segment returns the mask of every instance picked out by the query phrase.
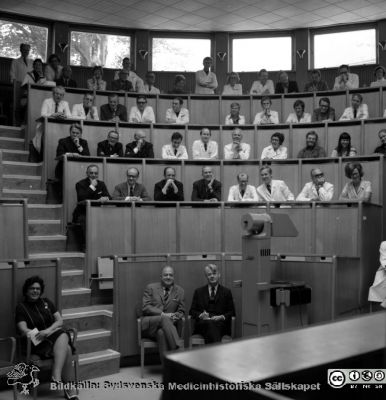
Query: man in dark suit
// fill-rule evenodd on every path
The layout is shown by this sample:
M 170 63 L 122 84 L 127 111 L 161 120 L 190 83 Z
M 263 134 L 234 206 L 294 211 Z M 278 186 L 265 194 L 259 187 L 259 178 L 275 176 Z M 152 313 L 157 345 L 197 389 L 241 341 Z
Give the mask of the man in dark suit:
M 235 311 L 232 294 L 230 290 L 219 284 L 220 274 L 215 264 L 210 264 L 205 267 L 205 275 L 209 284 L 195 290 L 193 297 L 191 309 L 189 313 L 195 321 L 195 333 L 201 334 L 204 338 L 206 343 L 220 342 L 223 336 L 230 333 L 230 328 L 231 318 L 235 315 Z
M 145 187 L 141 184 L 137 183 L 137 180 L 139 176 L 139 170 L 134 167 L 127 170 L 127 181 L 119 184 L 115 186 L 113 194 L 113 200 L 138 201 L 150 201 L 151 197 L 149 196 Z
M 108 131 L 107 139 L 98 143 L 97 148 L 97 156 L 108 157 L 123 157 L 123 148 L 122 143 L 119 142 L 119 133 L 114 130 L 109 132 Z
M 141 130 L 137 130 L 134 134 L 134 141 L 126 145 L 125 157 L 136 158 L 154 158 L 153 144 L 145 140 L 146 136 L 145 132 Z
M 276 83 L 275 92 L 276 93 L 290 93 L 299 92 L 298 85 L 296 81 L 290 81 L 288 75 L 285 71 L 280 71 L 279 74 L 279 82 Z
M 77 84 L 76 81 L 71 78 L 72 76 L 72 70 L 70 66 L 64 66 L 62 70 L 62 76 L 58 79 L 54 82 L 56 82 L 56 86 L 60 86 L 73 88 L 77 88 Z
M 131 92 L 135 91 L 132 84 L 128 79 L 127 81 L 128 75 L 128 71 L 124 69 L 123 69 L 119 71 L 119 79 L 113 80 L 111 83 L 111 90 L 114 91 L 118 91 Z
M 212 202 L 221 201 L 221 183 L 213 177 L 214 175 L 211 167 L 205 165 L 202 169 L 202 173 L 203 179 L 197 181 L 193 183 L 193 189 L 191 199 L 193 201 L 199 201 Z
M 119 98 L 118 94 L 110 94 L 108 97 L 108 104 L 101 105 L 100 112 L 100 119 L 103 121 L 108 121 L 117 122 L 122 121 L 127 122 L 127 108 L 123 105 L 119 104 Z
M 184 291 L 180 286 L 174 284 L 174 272 L 173 268 L 169 266 L 165 266 L 162 271 L 161 276 L 161 282 L 149 284 L 146 287 L 143 295 L 142 308 L 143 317 L 141 322 L 142 336 L 157 340 L 159 346 L 160 354 L 163 355 L 165 351 L 177 349 L 181 344 L 176 325 L 184 316 L 185 312 Z
M 161 180 L 162 181 L 156 183 L 154 189 L 154 201 L 184 201 L 183 184 L 175 179 L 176 175 L 175 169 L 171 167 L 166 167 L 164 170 L 164 175 L 165 179 Z

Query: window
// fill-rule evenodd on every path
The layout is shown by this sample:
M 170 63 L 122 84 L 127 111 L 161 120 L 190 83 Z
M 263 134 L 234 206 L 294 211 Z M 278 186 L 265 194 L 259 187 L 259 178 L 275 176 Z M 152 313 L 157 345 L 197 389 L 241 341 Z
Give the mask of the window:
M 336 67 L 342 64 L 354 65 L 371 64 L 376 63 L 376 33 L 375 29 L 368 29 L 364 30 L 356 30 L 352 31 L 318 34 L 314 34 L 314 68 L 320 68 Z
M 131 38 L 128 36 L 108 35 L 108 34 L 85 32 L 81 32 L 71 31 L 70 58 L 70 64 L 77 66 L 89 66 L 89 67 L 97 65 L 109 68 L 121 68 L 123 58 L 128 57 L 130 58 Z
M 31 46 L 30 57 L 33 59 L 40 58 L 44 61 L 46 60 L 47 52 L 48 30 L 46 27 L 27 24 L 0 20 L 0 57 L 16 58 L 20 57 L 20 43 L 29 43 Z
M 163 38 L 153 38 L 152 43 L 152 70 L 157 71 L 196 71 L 203 68 L 202 60 L 211 55 L 211 43 L 210 39 L 191 39 Z
M 283 36 L 281 37 L 245 38 L 237 39 L 232 40 L 233 55 L 232 58 L 232 70 L 240 72 L 257 71 L 261 69 L 265 69 L 269 71 L 284 70 L 292 70 L 292 40 L 291 36 Z

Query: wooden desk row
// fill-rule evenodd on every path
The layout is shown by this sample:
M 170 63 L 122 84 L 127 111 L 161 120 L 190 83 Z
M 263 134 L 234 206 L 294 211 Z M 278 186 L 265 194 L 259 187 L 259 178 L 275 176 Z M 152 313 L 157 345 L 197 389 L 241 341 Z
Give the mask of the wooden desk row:
M 349 91 L 333 91 L 313 93 L 305 93 L 277 94 L 270 96 L 272 100 L 272 110 L 278 111 L 280 121 L 284 122 L 293 110 L 293 104 L 298 99 L 305 101 L 305 110 L 312 114 L 313 110 L 318 107 L 320 98 L 329 97 L 332 106 L 336 111 L 336 118 L 339 119 L 345 108 L 351 105 L 351 93 L 361 93 L 363 97 L 363 102 L 368 105 L 370 116 L 376 118 L 383 116 L 383 111 L 386 106 L 386 91 L 381 88 L 363 88 Z M 238 96 L 196 95 L 184 95 L 184 106 L 190 111 L 190 123 L 204 125 L 213 124 L 224 124 L 225 118 L 230 112 L 230 104 L 237 101 L 241 107 L 241 114 L 245 116 L 247 123 L 252 123 L 257 112 L 261 111 L 261 96 L 252 96 L 248 95 Z M 33 85 L 29 87 L 28 98 L 28 139 L 33 138 L 36 119 L 40 117 L 42 101 L 46 98 L 51 97 L 52 88 Z M 156 116 L 156 121 L 160 123 L 165 122 L 166 109 L 171 108 L 171 102 L 175 95 L 148 95 L 148 105 L 152 106 Z M 83 94 L 88 90 L 67 88 L 65 98 L 72 110 L 72 105 L 82 103 Z M 119 92 L 120 103 L 125 105 L 130 113 L 130 108 L 136 104 L 137 94 Z M 100 106 L 107 103 L 110 92 L 97 91 L 94 104 L 99 110 Z

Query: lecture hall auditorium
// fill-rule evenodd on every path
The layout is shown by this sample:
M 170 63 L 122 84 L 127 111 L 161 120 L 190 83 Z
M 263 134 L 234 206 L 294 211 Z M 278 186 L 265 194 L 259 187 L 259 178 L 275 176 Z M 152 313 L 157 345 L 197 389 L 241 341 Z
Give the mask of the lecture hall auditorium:
M 250 0 L 66 0 L 1 1 L 0 6 L 0 257 L 0 400 L 23 399 L 102 399 L 177 399 L 204 398 L 287 399 L 384 398 L 386 365 L 386 247 L 380 252 L 386 220 L 383 204 L 386 197 L 386 3 L 381 0 L 256 1 Z M 156 339 L 145 336 L 143 302 L 150 283 L 163 283 L 161 301 L 183 302 L 168 293 L 163 267 L 172 266 L 175 284 L 184 289 L 183 319 L 178 320 L 179 350 L 160 354 Z M 231 290 L 235 313 L 220 344 L 207 344 L 195 330 L 195 322 L 189 314 L 195 290 L 210 283 L 207 266 L 219 268 L 219 285 Z M 102 194 L 79 201 L 79 183 L 89 177 L 89 191 L 97 191 L 90 170 L 96 170 L 112 198 L 101 201 Z M 182 200 L 155 201 L 155 186 L 172 170 L 181 186 L 170 184 L 163 195 L 183 189 Z M 118 133 L 124 150 L 120 156 L 102 157 L 96 148 L 111 132 Z M 54 351 L 33 355 L 33 342 L 47 330 L 56 338 Z M 202 133 L 206 130 L 217 147 L 215 156 L 196 157 L 194 148 L 199 144 L 207 152 Z M 153 111 L 153 120 L 130 120 L 133 111 L 144 99 Z M 135 171 L 148 196 L 142 201 L 130 194 L 130 176 Z M 153 145 L 154 156 L 139 157 L 138 135 Z M 362 375 L 350 386 L 349 372 L 352 368 L 379 372 L 373 376 Z M 197 181 L 206 186 L 207 201 L 196 199 Z M 69 139 L 75 150 L 58 153 L 58 142 Z M 105 116 L 112 99 L 117 101 L 122 114 L 111 108 L 111 117 Z M 289 189 L 276 199 L 271 184 Z M 183 58 L 171 54 L 179 45 L 172 39 L 181 39 Z M 33 275 L 41 277 L 45 285 L 42 298 L 40 281 L 24 282 Z M 173 154 L 172 137 L 177 131 L 182 138 Z M 342 148 L 341 133 L 349 134 L 348 148 Z M 330 106 L 327 117 L 320 117 L 326 99 Z M 113 196 L 121 186 L 129 191 L 124 197 Z M 214 183 L 221 184 L 217 197 L 211 194 Z M 75 209 L 82 210 L 83 219 L 72 218 Z M 284 139 L 277 151 L 273 137 Z M 109 34 L 110 46 L 98 47 Z M 246 220 L 260 221 L 250 230 Z M 202 40 L 201 50 L 190 40 Z M 309 132 L 318 142 L 309 145 Z M 164 307 L 161 319 L 171 318 Z M 93 34 L 93 39 L 85 45 L 84 38 Z M 124 154 L 133 143 L 131 157 Z M 34 326 L 39 333 L 26 335 Z M 308 186 L 313 194 L 304 198 Z

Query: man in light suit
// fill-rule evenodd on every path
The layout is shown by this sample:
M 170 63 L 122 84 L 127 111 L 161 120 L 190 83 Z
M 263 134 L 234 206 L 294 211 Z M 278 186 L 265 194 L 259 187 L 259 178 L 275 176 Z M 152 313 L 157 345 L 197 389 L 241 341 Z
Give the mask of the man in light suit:
M 218 145 L 216 141 L 211 140 L 211 132 L 209 128 L 203 127 L 200 133 L 200 140 L 193 141 L 192 150 L 193 159 L 218 159 Z
M 153 283 L 146 286 L 143 296 L 142 305 L 142 311 L 143 317 L 141 322 L 142 336 L 157 340 L 161 356 L 168 350 L 176 350 L 181 344 L 176 325 L 184 316 L 185 312 L 184 291 L 180 286 L 174 284 L 174 272 L 173 268 L 169 266 L 165 266 L 162 271 L 161 276 L 161 282 Z
M 230 333 L 230 326 L 231 318 L 235 315 L 235 311 L 232 294 L 230 290 L 219 284 L 220 276 L 221 276 L 215 264 L 210 264 L 206 266 L 204 271 L 208 284 L 195 290 L 193 297 L 191 309 L 189 313 L 195 321 L 195 333 L 203 335 L 206 343 L 220 342 L 223 336 Z
M 86 92 L 84 95 L 82 104 L 74 104 L 72 110 L 72 118 L 84 120 L 94 120 L 98 121 L 99 119 L 97 108 L 97 107 L 93 106 L 93 102 L 94 98 L 93 94 L 90 92 Z
M 127 170 L 127 181 L 119 184 L 115 186 L 114 191 L 112 196 L 113 200 L 138 201 L 150 201 L 151 199 L 147 192 L 146 188 L 142 184 L 136 183 L 139 176 L 139 170 L 133 167 Z
M 260 170 L 260 174 L 263 184 L 257 187 L 257 191 L 258 201 L 264 201 L 268 202 L 275 201 L 289 201 L 294 200 L 294 196 L 284 181 L 280 180 L 272 180 L 272 169 L 268 166 L 263 166 Z
M 245 173 L 238 173 L 237 178 L 238 184 L 230 187 L 228 197 L 228 201 L 231 202 L 238 201 L 236 202 L 247 201 L 258 201 L 256 190 L 254 186 L 248 184 L 249 176 Z
M 305 184 L 301 192 L 296 199 L 298 201 L 331 201 L 333 197 L 334 193 L 334 187 L 332 183 L 326 182 L 324 174 L 319 168 L 315 168 L 311 170 L 311 177 L 312 181 Z

